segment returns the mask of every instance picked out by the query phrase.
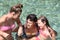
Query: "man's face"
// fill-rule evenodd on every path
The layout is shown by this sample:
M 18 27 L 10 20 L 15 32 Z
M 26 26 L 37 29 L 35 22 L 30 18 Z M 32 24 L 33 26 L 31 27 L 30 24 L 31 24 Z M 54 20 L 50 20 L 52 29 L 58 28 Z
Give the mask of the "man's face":
M 32 26 L 33 24 L 34 26 L 34 22 L 32 20 L 31 22 L 29 18 L 26 22 L 27 28 L 31 28 Z

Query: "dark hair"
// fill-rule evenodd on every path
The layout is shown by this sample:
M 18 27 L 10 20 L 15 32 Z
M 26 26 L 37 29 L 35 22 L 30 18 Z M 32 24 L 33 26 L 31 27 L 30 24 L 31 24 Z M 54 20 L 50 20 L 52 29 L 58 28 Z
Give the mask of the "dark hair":
M 30 14 L 27 16 L 27 20 L 30 19 L 30 21 L 37 22 L 37 18 L 35 14 Z
M 22 4 L 18 4 L 16 5 L 11 7 L 10 12 L 15 12 L 16 13 L 20 11 L 21 13 L 22 11 L 23 5 Z

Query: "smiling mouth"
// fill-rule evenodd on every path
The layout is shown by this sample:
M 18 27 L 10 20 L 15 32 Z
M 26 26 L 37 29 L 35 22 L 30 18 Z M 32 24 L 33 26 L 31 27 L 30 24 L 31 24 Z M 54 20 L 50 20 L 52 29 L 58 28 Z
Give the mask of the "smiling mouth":
M 27 26 L 28 29 L 32 27 L 28 25 Z
M 30 26 L 26 27 L 29 28 L 30 28 Z

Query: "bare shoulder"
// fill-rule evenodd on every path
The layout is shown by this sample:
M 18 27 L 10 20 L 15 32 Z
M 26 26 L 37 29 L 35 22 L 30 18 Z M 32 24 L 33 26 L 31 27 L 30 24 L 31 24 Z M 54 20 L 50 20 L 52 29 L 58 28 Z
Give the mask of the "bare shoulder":
M 4 15 L 0 17 L 0 23 L 5 22 L 5 21 L 7 17 L 8 16 Z

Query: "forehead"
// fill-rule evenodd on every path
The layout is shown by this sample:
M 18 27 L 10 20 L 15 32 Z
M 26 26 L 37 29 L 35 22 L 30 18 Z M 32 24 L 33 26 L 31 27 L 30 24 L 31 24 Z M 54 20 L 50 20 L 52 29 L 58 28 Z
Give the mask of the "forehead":
M 41 22 L 40 18 L 37 22 Z
M 27 22 L 31 23 L 35 23 L 29 19 L 28 18 Z

